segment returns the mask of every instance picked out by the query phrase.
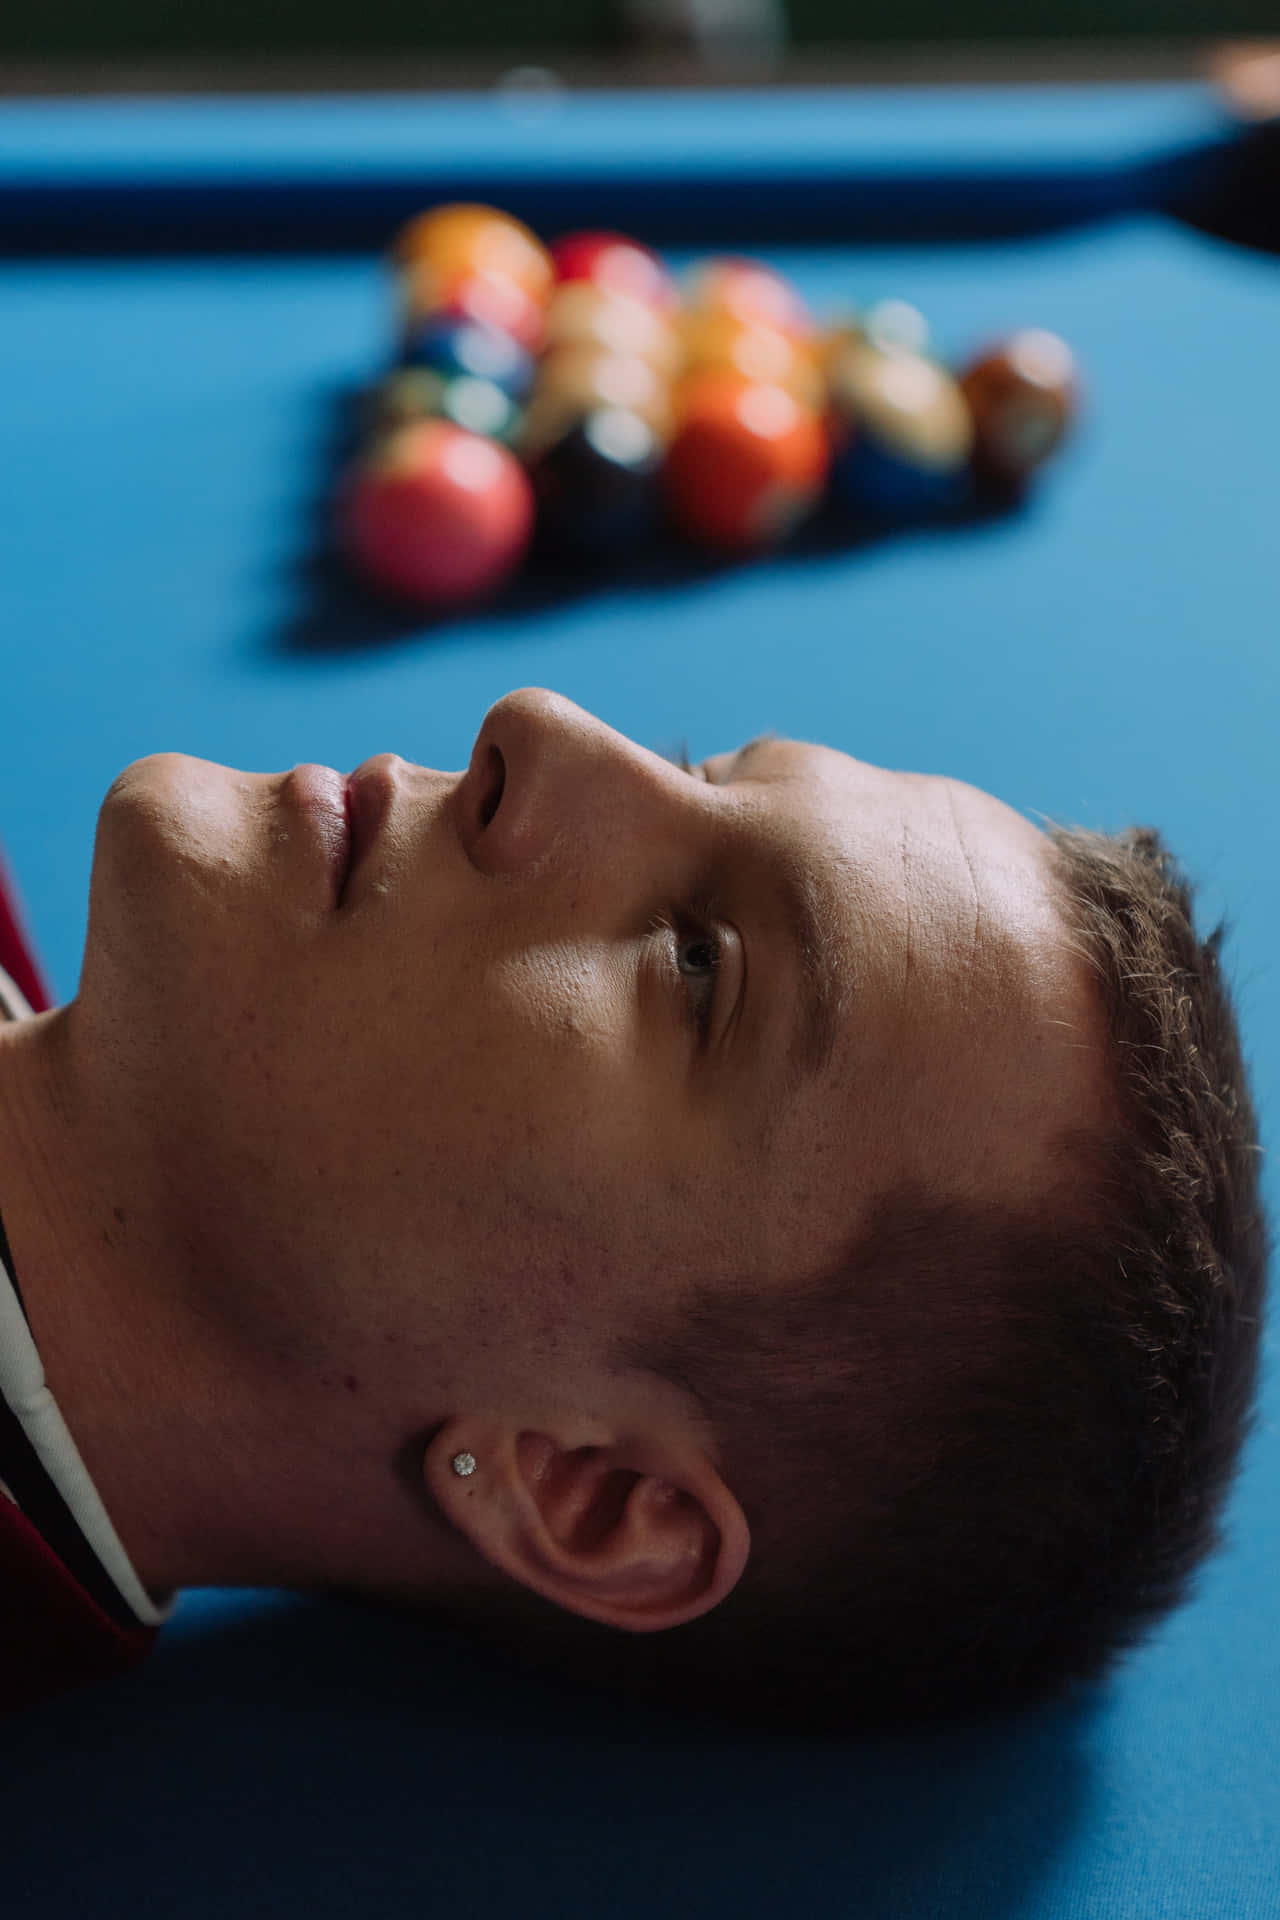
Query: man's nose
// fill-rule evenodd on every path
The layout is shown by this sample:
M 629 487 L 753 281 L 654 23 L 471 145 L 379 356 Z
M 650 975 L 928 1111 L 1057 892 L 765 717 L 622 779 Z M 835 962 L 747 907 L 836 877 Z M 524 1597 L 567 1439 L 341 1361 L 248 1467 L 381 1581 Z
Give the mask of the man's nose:
M 491 707 L 482 725 L 456 801 L 459 832 L 469 859 L 480 871 L 493 876 L 533 872 L 555 855 L 571 863 L 585 863 L 596 857 L 624 859 L 640 833 L 652 840 L 678 808 L 678 771 L 632 743 L 560 695 L 537 687 L 510 693 Z

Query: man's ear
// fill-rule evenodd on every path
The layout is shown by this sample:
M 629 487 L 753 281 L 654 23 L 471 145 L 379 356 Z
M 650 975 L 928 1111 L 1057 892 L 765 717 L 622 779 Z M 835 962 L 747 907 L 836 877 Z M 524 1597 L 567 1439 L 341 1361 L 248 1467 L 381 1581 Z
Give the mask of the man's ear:
M 655 1631 L 690 1621 L 711 1610 L 731 1591 L 748 1562 L 750 1534 L 740 1505 L 697 1443 L 669 1445 L 652 1437 L 538 1431 L 486 1417 L 459 1416 L 450 1420 L 433 1436 L 423 1463 L 428 1488 L 445 1516 L 494 1567 L 571 1612 L 633 1632 Z

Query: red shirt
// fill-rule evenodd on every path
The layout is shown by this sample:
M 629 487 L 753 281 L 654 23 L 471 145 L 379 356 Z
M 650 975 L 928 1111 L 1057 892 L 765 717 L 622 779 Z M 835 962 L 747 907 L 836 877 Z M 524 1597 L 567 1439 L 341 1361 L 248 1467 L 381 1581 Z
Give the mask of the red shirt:
M 15 1498 L 0 1490 L 0 1712 L 14 1710 L 136 1665 L 152 1647 L 158 1630 L 138 1620 L 102 1565 L 30 1441 L 22 1423 L 0 1393 L 0 1477 Z M 37 1013 L 49 1007 L 52 999 L 25 931 L 11 875 L 0 850 L 0 965 Z M 20 1281 L 2 1243 L 0 1255 L 19 1291 Z
M 3 852 L 0 847 L 0 967 L 9 974 L 35 1012 L 43 1011 L 52 1005 L 52 997 L 39 968 L 24 925 L 18 904 L 15 886 Z

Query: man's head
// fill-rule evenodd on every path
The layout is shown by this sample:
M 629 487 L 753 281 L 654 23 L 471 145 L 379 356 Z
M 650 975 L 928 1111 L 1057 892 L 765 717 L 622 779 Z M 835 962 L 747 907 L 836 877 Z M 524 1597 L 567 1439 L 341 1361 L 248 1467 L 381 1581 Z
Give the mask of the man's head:
M 1062 848 L 1000 802 L 953 780 L 882 771 L 831 749 L 769 739 L 685 772 L 547 693 L 522 692 L 491 709 L 462 777 L 379 760 L 361 784 L 391 805 L 335 898 L 323 784 L 313 774 L 247 775 L 170 755 L 135 763 L 111 789 L 100 823 L 78 1020 L 134 1092 L 157 1157 L 155 1232 L 186 1249 L 185 1283 L 215 1329 L 296 1405 L 359 1434 L 363 1473 L 416 1474 L 397 1538 L 380 1536 L 360 1568 L 333 1554 L 338 1583 L 401 1596 L 429 1590 L 445 1530 L 451 1589 L 562 1644 L 565 1619 L 583 1659 L 692 1675 L 722 1646 L 740 1688 L 762 1634 L 780 1644 L 787 1610 L 839 1591 L 865 1645 L 870 1611 L 919 1612 L 918 1632 L 948 1638 L 929 1609 L 974 1607 L 980 1567 L 1017 1550 L 1040 1485 L 1053 1520 L 1036 1544 L 1041 1612 L 1084 1607 L 1071 1515 L 1110 1497 L 1070 1478 L 1140 1475 L 1134 1459 L 1098 1449 L 1007 1459 L 1026 1421 L 1025 1386 L 1059 1395 L 1071 1431 L 1127 1398 L 1115 1353 L 1140 1306 L 1112 1283 L 1141 1117 L 1118 1071 L 1115 1014 L 1086 929 L 1073 934 Z M 951 1530 L 955 1593 L 912 1571 Z M 1122 1434 L 1140 1448 L 1147 1416 L 1136 1404 Z M 883 1591 L 851 1605 L 856 1570 Z M 479 1463 L 464 1480 L 448 1464 L 461 1447 Z M 1021 1518 L 999 1532 L 1000 1486 Z M 1252 1137 L 1242 1082 L 1236 1124 Z

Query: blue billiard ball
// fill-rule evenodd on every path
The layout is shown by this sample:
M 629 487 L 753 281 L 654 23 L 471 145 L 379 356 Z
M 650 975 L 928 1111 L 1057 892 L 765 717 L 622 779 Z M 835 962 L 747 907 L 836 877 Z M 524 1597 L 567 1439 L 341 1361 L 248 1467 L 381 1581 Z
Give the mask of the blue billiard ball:
M 501 388 L 513 400 L 523 399 L 531 387 L 535 363 L 527 350 L 509 335 L 480 321 L 437 315 L 411 325 L 404 338 L 400 356 L 403 366 L 424 368 L 450 378 L 462 377 L 486 381 Z

